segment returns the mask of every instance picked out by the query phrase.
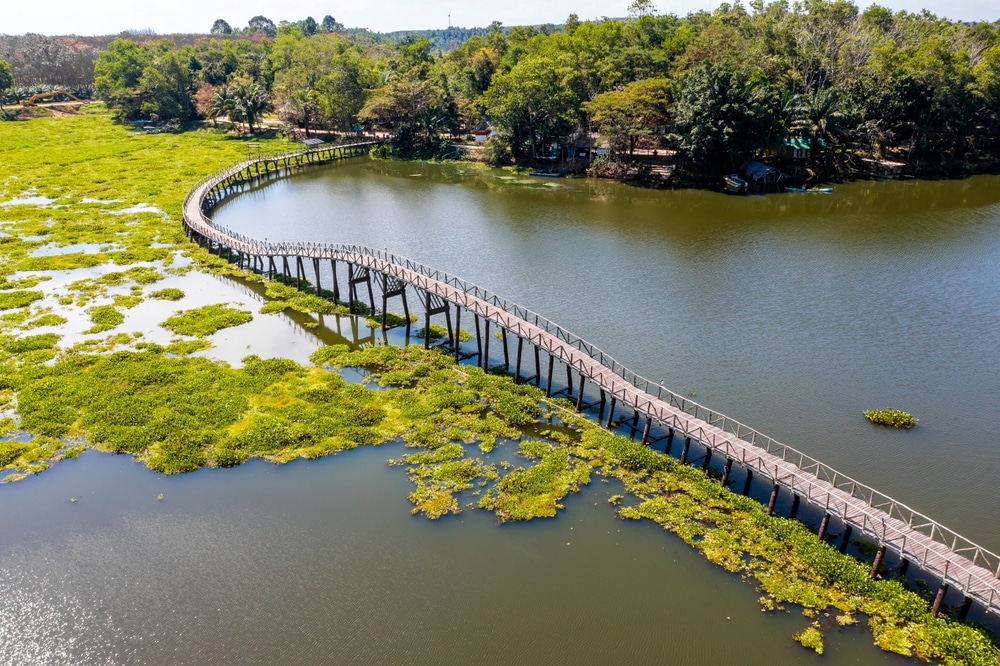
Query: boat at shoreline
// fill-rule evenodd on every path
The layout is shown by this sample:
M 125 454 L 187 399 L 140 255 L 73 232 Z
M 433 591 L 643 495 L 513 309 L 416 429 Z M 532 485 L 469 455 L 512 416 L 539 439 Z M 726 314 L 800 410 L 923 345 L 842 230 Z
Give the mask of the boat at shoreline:
M 746 193 L 748 185 L 746 181 L 736 173 L 723 176 L 724 188 L 727 193 L 734 194 L 741 194 Z

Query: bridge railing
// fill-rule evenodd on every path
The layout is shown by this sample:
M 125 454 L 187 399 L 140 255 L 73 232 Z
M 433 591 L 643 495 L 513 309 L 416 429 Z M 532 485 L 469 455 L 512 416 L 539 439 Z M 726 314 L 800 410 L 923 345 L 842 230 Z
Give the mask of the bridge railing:
M 383 272 L 397 268 L 449 286 L 515 317 L 519 321 L 512 332 L 526 338 L 531 332 L 527 326 L 542 330 L 589 357 L 639 391 L 717 429 L 700 429 L 700 438 L 707 444 L 724 448 L 727 434 L 751 444 L 815 477 L 821 483 L 825 483 L 904 523 L 909 529 L 919 532 L 992 573 L 993 577 L 1000 579 L 1000 556 L 986 549 L 910 507 L 802 452 L 778 441 L 738 421 L 689 399 L 637 374 L 594 345 L 535 312 L 490 292 L 478 285 L 395 253 L 354 244 L 331 244 L 308 242 L 263 242 L 215 225 L 199 206 L 200 220 L 188 220 L 204 230 L 218 242 L 228 241 L 257 256 L 295 256 L 349 260 Z M 193 196 L 201 196 L 211 188 L 205 186 L 216 178 L 225 179 L 247 168 L 256 158 L 230 167 L 204 179 L 189 194 L 185 202 L 185 216 L 188 211 L 187 201 Z M 297 151 L 286 155 L 300 155 L 310 151 Z

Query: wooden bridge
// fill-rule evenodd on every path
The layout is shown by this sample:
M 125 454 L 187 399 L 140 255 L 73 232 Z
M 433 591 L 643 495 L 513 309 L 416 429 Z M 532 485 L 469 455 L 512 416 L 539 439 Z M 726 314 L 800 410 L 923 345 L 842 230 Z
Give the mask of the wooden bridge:
M 205 178 L 189 192 L 182 211 L 188 236 L 255 270 L 304 283 L 307 262 L 312 262 L 317 294 L 321 292 L 321 263 L 330 262 L 334 298 L 339 300 L 337 261 L 347 265 L 349 299 L 354 307 L 360 285 L 366 285 L 372 311 L 376 310 L 372 282 L 381 290 L 383 321 L 388 299 L 400 297 L 408 315 L 407 286 L 423 296 L 425 327 L 429 329 L 432 315 L 445 314 L 449 346 L 460 357 L 459 327 L 463 310 L 475 318 L 476 352 L 468 355 L 487 368 L 491 325 L 498 327 L 502 335 L 505 366 L 509 369 L 507 335 L 517 338 L 516 380 L 542 383 L 541 352 L 548 357 L 546 392 L 552 396 L 554 365 L 565 365 L 569 396 L 576 383 L 576 409 L 592 407 L 583 401 L 588 381 L 600 392 L 600 418 L 607 427 L 615 422 L 616 410 L 627 410 L 631 417 L 631 434 L 634 440 L 641 428 L 642 443 L 651 443 L 651 431 L 665 432 L 668 452 L 675 435 L 685 438 L 679 461 L 687 463 L 692 441 L 704 446 L 706 463 L 715 453 L 725 458 L 721 483 L 729 483 L 734 462 L 746 471 L 745 495 L 755 475 L 772 483 L 768 511 L 773 512 L 780 490 L 791 493 L 793 518 L 802 499 L 823 513 L 818 538 L 825 537 L 831 518 L 844 523 L 843 551 L 852 533 L 875 541 L 879 546 L 871 572 L 874 577 L 887 550 L 898 555 L 902 567 L 912 565 L 941 581 L 931 612 L 937 613 L 950 589 L 962 593 L 961 617 L 977 602 L 989 613 L 1000 612 L 1000 557 L 907 506 L 797 450 L 637 375 L 591 344 L 541 316 L 466 281 L 398 255 L 358 245 L 307 243 L 268 243 L 213 225 L 210 211 L 229 194 L 267 175 L 280 175 L 303 165 L 342 159 L 368 152 L 374 141 L 252 158 Z M 534 350 L 534 375 L 522 378 L 522 353 L 525 342 Z M 480 335 L 480 318 L 485 323 L 485 334 Z M 453 330 L 450 308 L 456 308 Z

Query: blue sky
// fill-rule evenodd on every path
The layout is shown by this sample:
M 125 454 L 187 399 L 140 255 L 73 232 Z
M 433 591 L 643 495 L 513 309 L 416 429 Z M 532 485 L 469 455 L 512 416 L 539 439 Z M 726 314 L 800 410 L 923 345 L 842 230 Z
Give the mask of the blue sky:
M 454 0 L 423 0 L 419 2 L 400 0 L 381 0 L 377 2 L 355 0 L 321 3 L 308 0 L 285 0 L 280 3 L 262 0 L 43 0 L 39 2 L 11 0 L 0 14 L 0 34 L 20 34 L 31 32 L 53 35 L 68 34 L 114 34 L 124 30 L 149 28 L 160 34 L 175 32 L 207 32 L 216 19 L 223 18 L 235 27 L 245 25 L 252 16 L 263 15 L 278 23 L 283 20 L 293 21 L 312 16 L 318 21 L 329 14 L 348 27 L 365 27 L 381 32 L 408 29 L 446 28 L 450 24 L 464 27 L 485 26 L 494 20 L 510 25 L 562 23 L 570 13 L 576 13 L 583 20 L 626 15 L 629 1 L 599 2 L 592 0 L 508 0 L 504 2 L 474 2 Z M 884 0 L 878 4 L 894 10 L 918 11 L 926 9 L 939 16 L 957 20 L 1000 21 L 1000 3 L 995 0 Z M 653 0 L 660 13 L 686 14 L 693 11 L 714 9 L 720 0 Z M 872 3 L 864 0 L 854 0 L 862 9 Z

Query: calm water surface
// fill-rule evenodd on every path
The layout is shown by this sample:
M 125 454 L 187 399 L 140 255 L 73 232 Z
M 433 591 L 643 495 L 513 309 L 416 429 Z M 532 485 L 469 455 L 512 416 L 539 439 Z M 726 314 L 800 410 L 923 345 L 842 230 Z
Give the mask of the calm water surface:
M 653 192 L 584 181 L 541 182 L 463 167 L 361 161 L 310 171 L 244 195 L 218 212 L 220 224 L 269 239 L 356 242 L 383 247 L 479 283 L 577 332 L 641 374 L 726 413 L 895 496 L 996 551 L 1000 549 L 994 514 L 1000 433 L 1000 178 L 934 183 L 862 183 L 837 187 L 833 194 L 731 198 L 709 192 Z M 752 587 L 725 573 L 655 526 L 615 520 L 606 499 L 620 489 L 597 478 L 556 519 L 501 527 L 476 510 L 434 523 L 410 515 L 405 472 L 384 464 L 402 449 L 383 446 L 280 467 L 257 461 L 238 468 L 163 478 L 122 457 L 89 453 L 0 492 L 0 664 L 540 663 L 807 664 L 818 659 L 789 638 L 809 623 L 799 612 L 762 614 Z M 863 626 L 831 631 L 824 664 L 909 663 L 875 649 Z M 868 426 L 861 409 L 897 406 L 918 415 L 921 427 L 904 434 Z M 294 357 L 337 332 L 299 329 Z M 281 353 L 281 332 L 257 328 L 253 346 Z M 234 336 L 225 355 L 239 359 L 246 341 Z

